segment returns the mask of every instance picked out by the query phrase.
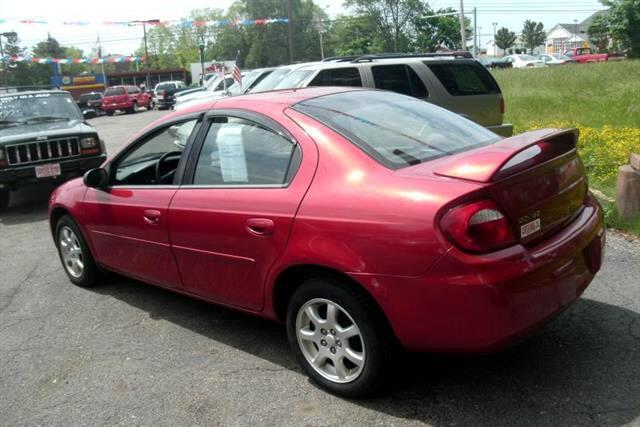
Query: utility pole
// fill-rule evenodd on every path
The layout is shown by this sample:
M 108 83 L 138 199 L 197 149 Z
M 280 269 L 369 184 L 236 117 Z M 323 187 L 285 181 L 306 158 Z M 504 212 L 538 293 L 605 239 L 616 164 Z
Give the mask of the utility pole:
M 461 50 L 466 50 L 466 40 L 465 33 L 464 12 L 464 8 L 463 1 L 465 0 L 460 0 L 460 4 L 459 17 L 460 24 L 461 46 Z
M 481 54 L 481 43 L 482 27 L 480 26 L 477 27 L 478 33 L 478 53 Z
M 496 29 L 497 23 L 495 22 L 492 23 L 493 27 L 493 44 L 494 52 L 493 56 L 497 56 L 496 39 Z
M 146 81 L 146 90 L 149 90 L 150 86 L 149 62 L 148 47 L 146 28 L 146 24 L 156 24 L 160 23 L 160 19 L 151 19 L 149 20 L 142 20 L 130 21 L 130 23 L 135 24 L 142 24 L 143 26 L 144 43 L 145 51 L 145 59 Z
M 478 46 L 476 42 L 478 37 L 477 16 L 477 8 L 473 6 L 473 22 L 474 30 L 473 51 L 473 56 L 476 57 L 477 55 L 477 48 Z
M 103 81 L 105 91 L 108 85 L 104 68 L 104 64 L 101 60 L 100 62 L 101 70 Z M 97 39 L 98 45 L 98 58 L 101 59 L 102 57 L 102 50 L 101 45 L 100 34 L 98 31 L 98 41 Z
M 293 32 L 292 5 L 291 0 L 285 0 L 286 2 L 287 13 L 288 21 L 288 35 L 289 55 L 289 59 L 290 63 L 293 63 L 294 59 L 293 36 Z

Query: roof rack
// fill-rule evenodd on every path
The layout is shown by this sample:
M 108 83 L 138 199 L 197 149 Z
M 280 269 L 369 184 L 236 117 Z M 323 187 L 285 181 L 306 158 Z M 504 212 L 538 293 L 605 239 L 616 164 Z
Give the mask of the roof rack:
M 376 59 L 412 58 L 437 57 L 471 58 L 473 58 L 472 54 L 467 51 L 453 51 L 451 52 L 423 53 L 410 54 L 404 53 L 389 53 L 369 54 L 345 56 L 335 56 L 326 58 L 321 62 L 328 62 L 332 61 L 337 62 L 363 62 L 367 61 L 370 62 Z

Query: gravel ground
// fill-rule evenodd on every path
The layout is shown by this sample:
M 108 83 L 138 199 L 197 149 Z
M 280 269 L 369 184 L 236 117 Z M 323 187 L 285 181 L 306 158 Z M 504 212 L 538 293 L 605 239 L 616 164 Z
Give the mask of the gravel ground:
M 341 399 L 322 392 L 309 382 L 289 353 L 284 327 L 187 298 L 116 275 L 109 275 L 101 286 L 88 290 L 70 285 L 59 263 L 46 221 L 46 200 L 50 188 L 29 188 L 16 194 L 9 212 L 0 217 L 0 425 L 167 425 L 407 425 L 640 425 L 640 243 L 609 232 L 604 267 L 581 299 L 539 334 L 507 351 L 491 356 L 457 357 L 414 355 L 396 366 L 395 381 L 377 398 L 358 400 Z M 111 151 L 126 140 L 132 132 L 165 113 L 147 112 L 132 116 L 101 117 L 93 121 Z

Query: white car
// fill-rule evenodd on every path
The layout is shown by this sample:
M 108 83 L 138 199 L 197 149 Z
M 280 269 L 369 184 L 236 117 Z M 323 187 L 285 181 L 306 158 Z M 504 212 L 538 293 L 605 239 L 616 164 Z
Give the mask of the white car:
M 211 78 L 205 85 L 203 89 L 190 93 L 181 96 L 176 98 L 175 108 L 177 106 L 196 99 L 205 98 L 209 97 L 214 92 L 224 91 L 225 82 L 228 89 L 234 82 L 233 78 L 231 74 L 226 74 L 224 82 L 221 78 Z
M 575 63 L 576 62 L 566 55 L 558 53 L 552 54 L 543 54 L 538 56 L 538 59 L 542 60 L 545 64 L 549 66 L 560 65 L 571 63 Z
M 521 55 L 510 55 L 504 57 L 505 62 L 508 62 L 512 64 L 513 68 L 538 68 L 547 66 L 543 61 L 531 55 L 519 54 Z

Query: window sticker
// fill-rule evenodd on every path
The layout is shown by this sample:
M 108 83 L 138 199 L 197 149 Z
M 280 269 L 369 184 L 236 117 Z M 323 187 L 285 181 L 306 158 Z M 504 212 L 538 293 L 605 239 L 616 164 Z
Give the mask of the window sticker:
M 222 178 L 224 182 L 248 182 L 248 178 L 247 167 L 242 136 L 243 126 L 226 125 L 219 130 L 217 136 L 217 141 Z

